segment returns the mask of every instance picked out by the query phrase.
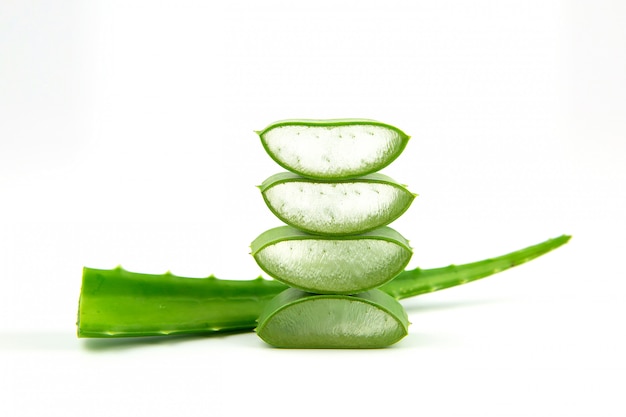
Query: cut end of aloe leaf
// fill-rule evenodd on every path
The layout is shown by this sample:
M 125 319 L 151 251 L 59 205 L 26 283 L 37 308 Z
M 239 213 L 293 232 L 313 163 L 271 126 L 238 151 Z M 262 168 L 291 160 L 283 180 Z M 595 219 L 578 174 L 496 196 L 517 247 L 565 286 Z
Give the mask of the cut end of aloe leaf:
M 336 119 L 332 120 L 289 120 L 274 123 L 259 133 L 263 145 L 268 153 L 278 164 L 291 171 L 307 177 L 323 179 L 335 179 L 350 178 L 376 172 L 388 165 L 400 155 L 407 143 L 409 136 L 397 128 L 383 123 L 364 119 Z
M 305 291 L 323 294 L 354 294 L 378 287 L 389 281 L 403 270 L 410 260 L 412 252 L 407 241 L 398 233 L 391 228 L 385 227 L 366 233 L 358 235 L 335 237 L 310 235 L 288 226 L 284 226 L 264 232 L 251 244 L 252 254 L 260 267 L 273 278 L 288 285 Z
M 314 295 L 291 288 L 286 290 L 270 301 L 259 318 L 259 324 L 256 330 L 259 337 L 267 343 L 275 347 L 286 348 L 384 348 L 397 342 L 408 334 L 408 317 L 402 306 L 390 296 L 378 290 L 374 290 L 353 296 L 341 295 Z
M 341 235 L 361 233 L 386 225 L 400 217 L 409 207 L 416 196 L 389 177 L 379 174 L 372 174 L 354 179 L 331 182 L 321 182 L 289 173 L 281 173 L 268 178 L 260 188 L 266 204 L 277 217 L 289 225 L 312 233 L 330 235 Z

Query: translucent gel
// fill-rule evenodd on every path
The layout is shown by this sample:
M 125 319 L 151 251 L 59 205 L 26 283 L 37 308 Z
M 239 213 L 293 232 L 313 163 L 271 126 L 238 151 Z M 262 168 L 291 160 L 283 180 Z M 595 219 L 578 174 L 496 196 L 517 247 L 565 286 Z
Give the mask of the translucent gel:
M 336 177 L 348 175 L 355 172 L 368 172 L 377 171 L 395 152 L 402 143 L 402 139 L 396 131 L 380 126 L 358 125 L 323 126 L 312 126 L 292 125 L 280 126 L 265 133 L 264 137 L 269 151 L 277 158 L 297 171 L 306 175 L 326 177 Z
M 334 240 L 312 239 L 304 240 L 290 240 L 279 242 L 264 248 L 255 255 L 259 264 L 272 276 L 296 287 L 324 292 L 351 292 L 354 288 L 358 292 L 364 289 L 368 289 L 383 283 L 401 271 L 410 256 L 410 251 L 387 240 L 369 239 Z
M 398 322 L 388 312 L 369 304 L 355 300 L 343 299 L 326 299 L 321 297 L 312 299 L 289 306 L 275 314 L 263 329 L 263 336 L 273 345 L 285 347 L 330 348 L 352 348 L 383 347 L 395 342 L 404 336 L 405 332 Z
M 406 192 L 389 184 L 377 183 L 330 183 L 286 182 L 272 187 L 265 191 L 265 196 L 273 210 L 281 217 L 285 219 L 291 224 L 302 229 L 320 233 L 339 234 L 357 233 L 364 230 L 369 230 L 386 224 L 403 213 L 411 202 L 411 196 Z

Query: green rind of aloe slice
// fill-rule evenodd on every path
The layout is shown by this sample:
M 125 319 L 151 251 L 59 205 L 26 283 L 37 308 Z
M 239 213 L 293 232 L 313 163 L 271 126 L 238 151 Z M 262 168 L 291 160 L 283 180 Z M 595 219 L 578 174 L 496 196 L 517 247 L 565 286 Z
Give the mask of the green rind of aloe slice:
M 377 173 L 357 178 L 329 182 L 311 179 L 292 173 L 284 172 L 269 177 L 259 187 L 267 207 L 282 221 L 291 226 L 310 233 L 324 235 L 343 235 L 363 233 L 387 225 L 401 216 L 410 206 L 416 195 L 412 193 L 404 186 L 385 175 Z
M 252 254 L 258 264 L 268 275 L 290 286 L 304 291 L 322 294 L 355 294 L 383 285 L 401 272 L 411 259 L 412 251 L 407 240 L 394 230 L 388 227 L 383 227 L 363 234 L 344 236 L 319 236 L 306 233 L 289 226 L 282 226 L 264 232 L 251 243 Z
M 291 288 L 286 290 L 270 301 L 260 316 L 256 332 L 259 337 L 272 346 L 283 348 L 382 348 L 394 344 L 407 335 L 409 322 L 404 308 L 392 297 L 379 290 L 373 290 L 352 296 L 332 294 L 326 295 L 315 295 Z

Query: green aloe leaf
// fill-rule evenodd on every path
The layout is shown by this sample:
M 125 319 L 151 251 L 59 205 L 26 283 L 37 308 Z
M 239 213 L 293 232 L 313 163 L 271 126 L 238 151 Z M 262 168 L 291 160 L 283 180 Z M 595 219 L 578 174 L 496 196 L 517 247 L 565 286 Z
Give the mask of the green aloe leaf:
M 259 337 L 272 346 L 284 348 L 383 348 L 395 343 L 407 335 L 409 322 L 405 310 L 395 299 L 379 290 L 373 290 L 353 296 L 332 294 L 328 295 L 315 295 L 291 288 L 286 290 L 270 301 L 260 316 L 256 331 Z
M 252 254 L 260 267 L 272 277 L 288 285 L 305 291 L 324 294 L 330 293 L 353 294 L 377 287 L 385 283 L 401 272 L 409 262 L 412 252 L 408 242 L 396 231 L 388 227 L 380 228 L 360 235 L 340 236 L 319 236 L 306 233 L 289 226 L 282 226 L 264 232 L 251 243 Z
M 252 329 L 263 307 L 286 287 L 283 283 L 259 278 L 252 280 L 222 280 L 212 276 L 204 278 L 185 278 L 170 273 L 155 275 L 131 272 L 118 267 L 110 270 L 83 268 L 83 272 L 77 324 L 77 333 L 79 337 L 105 338 L 223 332 Z
M 396 127 L 376 121 L 363 119 L 332 119 L 330 120 L 287 120 L 274 123 L 258 133 L 263 145 L 270 157 L 287 170 L 308 177 L 322 179 L 341 179 L 361 176 L 378 171 L 388 165 L 401 154 L 407 143 L 409 136 Z
M 328 182 L 316 180 L 289 173 L 278 173 L 265 180 L 259 188 L 268 207 L 279 219 L 292 226 L 311 233 L 329 235 L 341 235 L 362 233 L 388 224 L 400 217 L 409 207 L 416 196 L 389 177 L 378 173 L 352 179 Z
M 256 326 L 256 320 L 272 299 L 288 287 L 277 281 L 260 279 L 246 280 L 232 280 L 218 279 L 212 276 L 207 278 L 189 278 L 177 276 L 170 273 L 159 275 L 130 272 L 120 268 L 105 270 L 84 267 L 83 271 L 77 322 L 77 333 L 79 337 L 94 338 L 108 338 L 184 334 L 202 334 L 240 330 L 250 331 Z M 379 289 L 399 300 L 472 282 L 522 264 L 545 254 L 565 244 L 570 240 L 570 236 L 565 235 L 507 254 L 471 263 L 431 269 L 416 269 L 406 270 Z

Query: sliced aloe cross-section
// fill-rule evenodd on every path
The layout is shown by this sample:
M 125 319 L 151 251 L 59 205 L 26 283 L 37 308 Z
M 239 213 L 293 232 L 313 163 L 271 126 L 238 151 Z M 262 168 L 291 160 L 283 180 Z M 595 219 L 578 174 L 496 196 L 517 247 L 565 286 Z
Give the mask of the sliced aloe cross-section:
M 260 187 L 264 200 L 272 212 L 284 222 L 299 229 L 317 234 L 333 235 L 362 233 L 391 223 L 406 211 L 416 196 L 389 177 L 378 173 L 352 179 L 329 182 L 324 182 L 289 173 L 279 173 L 268 178 Z
M 334 119 L 330 120 L 287 120 L 274 123 L 258 133 L 267 152 L 277 163 L 286 169 L 304 176 L 322 179 L 341 179 L 365 175 L 382 169 L 398 157 L 406 146 L 409 136 L 396 127 L 375 121 L 363 119 Z
M 268 303 L 259 318 L 256 331 L 259 337 L 272 346 L 286 348 L 383 348 L 395 343 L 407 335 L 409 322 L 406 312 L 396 300 L 379 290 L 373 290 L 352 296 L 346 295 L 315 295 L 291 288 L 282 292 Z
M 323 294 L 354 294 L 378 287 L 391 279 L 404 270 L 412 255 L 412 251 L 407 240 L 394 230 L 388 227 L 379 228 L 363 234 L 344 236 L 323 236 L 308 234 L 287 225 L 265 231 L 251 243 L 252 254 L 257 263 L 267 274 L 288 285 L 305 291 Z

